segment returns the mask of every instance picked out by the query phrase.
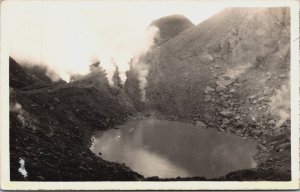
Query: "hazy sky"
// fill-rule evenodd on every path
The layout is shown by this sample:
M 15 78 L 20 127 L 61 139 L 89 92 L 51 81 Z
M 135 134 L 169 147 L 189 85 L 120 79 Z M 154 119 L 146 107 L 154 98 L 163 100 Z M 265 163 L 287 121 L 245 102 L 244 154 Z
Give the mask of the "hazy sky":
M 222 9 L 217 3 L 209 4 L 197 1 L 128 1 L 124 2 L 120 1 L 5 1 L 2 5 L 9 15 L 10 55 L 19 62 L 26 61 L 35 64 L 42 63 L 47 65 L 58 73 L 62 77 L 67 80 L 70 73 L 79 73 L 83 74 L 88 72 L 88 67 L 91 62 L 100 57 L 101 63 L 108 71 L 114 68 L 111 62 L 113 58 L 123 73 L 128 69 L 128 62 L 131 58 L 144 52 L 152 45 L 153 35 L 153 31 L 146 33 L 146 28 L 154 19 L 173 14 L 183 14 L 195 24 L 199 23 Z

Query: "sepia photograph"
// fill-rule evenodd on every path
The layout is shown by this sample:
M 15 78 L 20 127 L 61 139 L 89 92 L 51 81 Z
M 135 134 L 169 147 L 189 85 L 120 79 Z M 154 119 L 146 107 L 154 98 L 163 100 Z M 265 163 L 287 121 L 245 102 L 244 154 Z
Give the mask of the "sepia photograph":
M 147 190 L 254 189 L 299 189 L 299 4 L 298 0 L 256 1 L 171 1 L 137 1 L 103 0 L 73 1 L 14 0 L 1 2 L 1 178 L 1 185 L 4 190 L 48 189 Z

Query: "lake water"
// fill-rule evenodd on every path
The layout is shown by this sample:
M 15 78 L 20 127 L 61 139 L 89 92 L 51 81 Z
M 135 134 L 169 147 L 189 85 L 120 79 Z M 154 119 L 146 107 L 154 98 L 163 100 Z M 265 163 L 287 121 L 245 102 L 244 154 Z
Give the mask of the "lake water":
M 151 118 L 144 120 L 138 120 L 130 121 L 118 127 L 120 129 L 112 129 L 105 131 L 99 132 L 93 136 L 94 142 L 91 149 L 94 153 L 109 161 L 124 163 L 132 169 L 146 177 L 157 176 L 164 178 L 203 176 L 207 178 L 214 178 L 223 176 L 230 172 L 243 169 L 254 168 L 256 164 L 252 157 L 257 151 L 255 141 L 245 140 L 236 135 L 228 133 L 220 132 L 216 129 L 197 128 L 194 124 L 173 121 L 152 119 Z

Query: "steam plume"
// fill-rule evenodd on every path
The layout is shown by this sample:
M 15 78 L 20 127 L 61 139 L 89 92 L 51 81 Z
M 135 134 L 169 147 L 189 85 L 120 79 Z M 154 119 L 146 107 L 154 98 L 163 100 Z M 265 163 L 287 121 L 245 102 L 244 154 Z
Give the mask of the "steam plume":
M 133 59 L 131 65 L 132 63 L 133 68 L 137 71 L 139 84 L 140 92 L 141 90 L 142 101 L 145 102 L 145 89 L 147 85 L 147 78 L 149 71 L 149 67 L 147 63 L 143 60 L 143 56 L 153 47 L 155 40 L 156 39 L 159 37 L 159 30 L 158 28 L 154 26 L 151 26 L 147 28 L 147 32 L 145 38 L 146 40 L 142 42 L 146 42 L 145 43 L 142 48 L 138 54 L 138 56 Z
M 276 116 L 277 118 L 276 127 L 279 127 L 290 118 L 290 110 L 291 112 L 290 103 L 290 84 L 289 82 L 287 83 L 282 85 L 280 89 L 276 90 L 275 94 L 272 96 L 271 101 L 272 106 L 271 107 L 272 114 Z
M 242 65 L 238 65 L 238 66 L 232 69 L 227 70 L 227 73 L 226 71 L 225 76 L 227 76 L 234 80 L 235 79 L 238 77 L 239 77 L 247 71 L 252 65 L 249 63 Z
M 21 105 L 17 102 L 14 102 L 16 103 L 10 105 L 10 111 L 15 112 L 18 114 L 17 116 L 20 121 L 21 122 L 24 127 L 25 125 L 25 119 L 24 114 L 25 116 L 25 111 L 23 110 Z
M 32 1 L 24 3 L 19 1 L 6 3 L 6 9 L 9 17 L 10 51 L 11 56 L 19 63 L 25 65 L 46 65 L 50 71 L 54 71 L 58 75 L 48 73 L 53 80 L 57 80 L 57 75 L 69 83 L 70 76 L 76 74 L 83 75 L 89 73 L 90 58 L 97 58 L 101 61 L 101 65 L 107 72 L 109 81 L 112 85 L 112 76 L 115 69 L 115 65 L 117 65 L 120 73 L 120 78 L 124 84 L 126 77 L 125 72 L 130 69 L 128 64 L 132 58 L 137 58 L 148 50 L 153 41 L 151 35 L 154 30 L 150 29 L 144 31 L 154 18 L 153 15 L 149 14 L 143 17 L 136 7 L 129 10 L 120 8 L 120 2 L 116 3 L 102 2 L 94 2 L 82 3 L 78 2 L 70 3 L 66 2 L 36 1 Z
M 28 174 L 25 168 L 25 160 L 21 158 L 19 160 L 20 168 L 18 170 L 21 175 L 25 178 L 29 175 Z

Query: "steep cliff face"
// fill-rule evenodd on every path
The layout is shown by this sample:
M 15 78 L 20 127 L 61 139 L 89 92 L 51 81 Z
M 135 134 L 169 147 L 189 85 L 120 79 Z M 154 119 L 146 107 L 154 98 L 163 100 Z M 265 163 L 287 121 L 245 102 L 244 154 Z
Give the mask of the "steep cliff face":
M 239 101 L 250 95 L 254 94 L 261 95 L 260 91 L 268 88 L 276 90 L 281 84 L 287 81 L 289 70 L 289 44 L 290 34 L 289 11 L 287 8 L 261 8 L 257 9 L 247 8 L 239 8 L 237 9 L 227 9 L 212 17 L 197 26 L 189 28 L 167 42 L 156 47 L 152 54 L 147 55 L 150 67 L 148 81 L 149 83 L 146 91 L 148 102 L 152 107 L 165 113 L 204 120 L 206 119 L 215 118 L 216 108 L 222 108 L 224 103 L 219 97 L 223 95 L 230 97 L 224 90 L 227 90 L 236 96 Z

